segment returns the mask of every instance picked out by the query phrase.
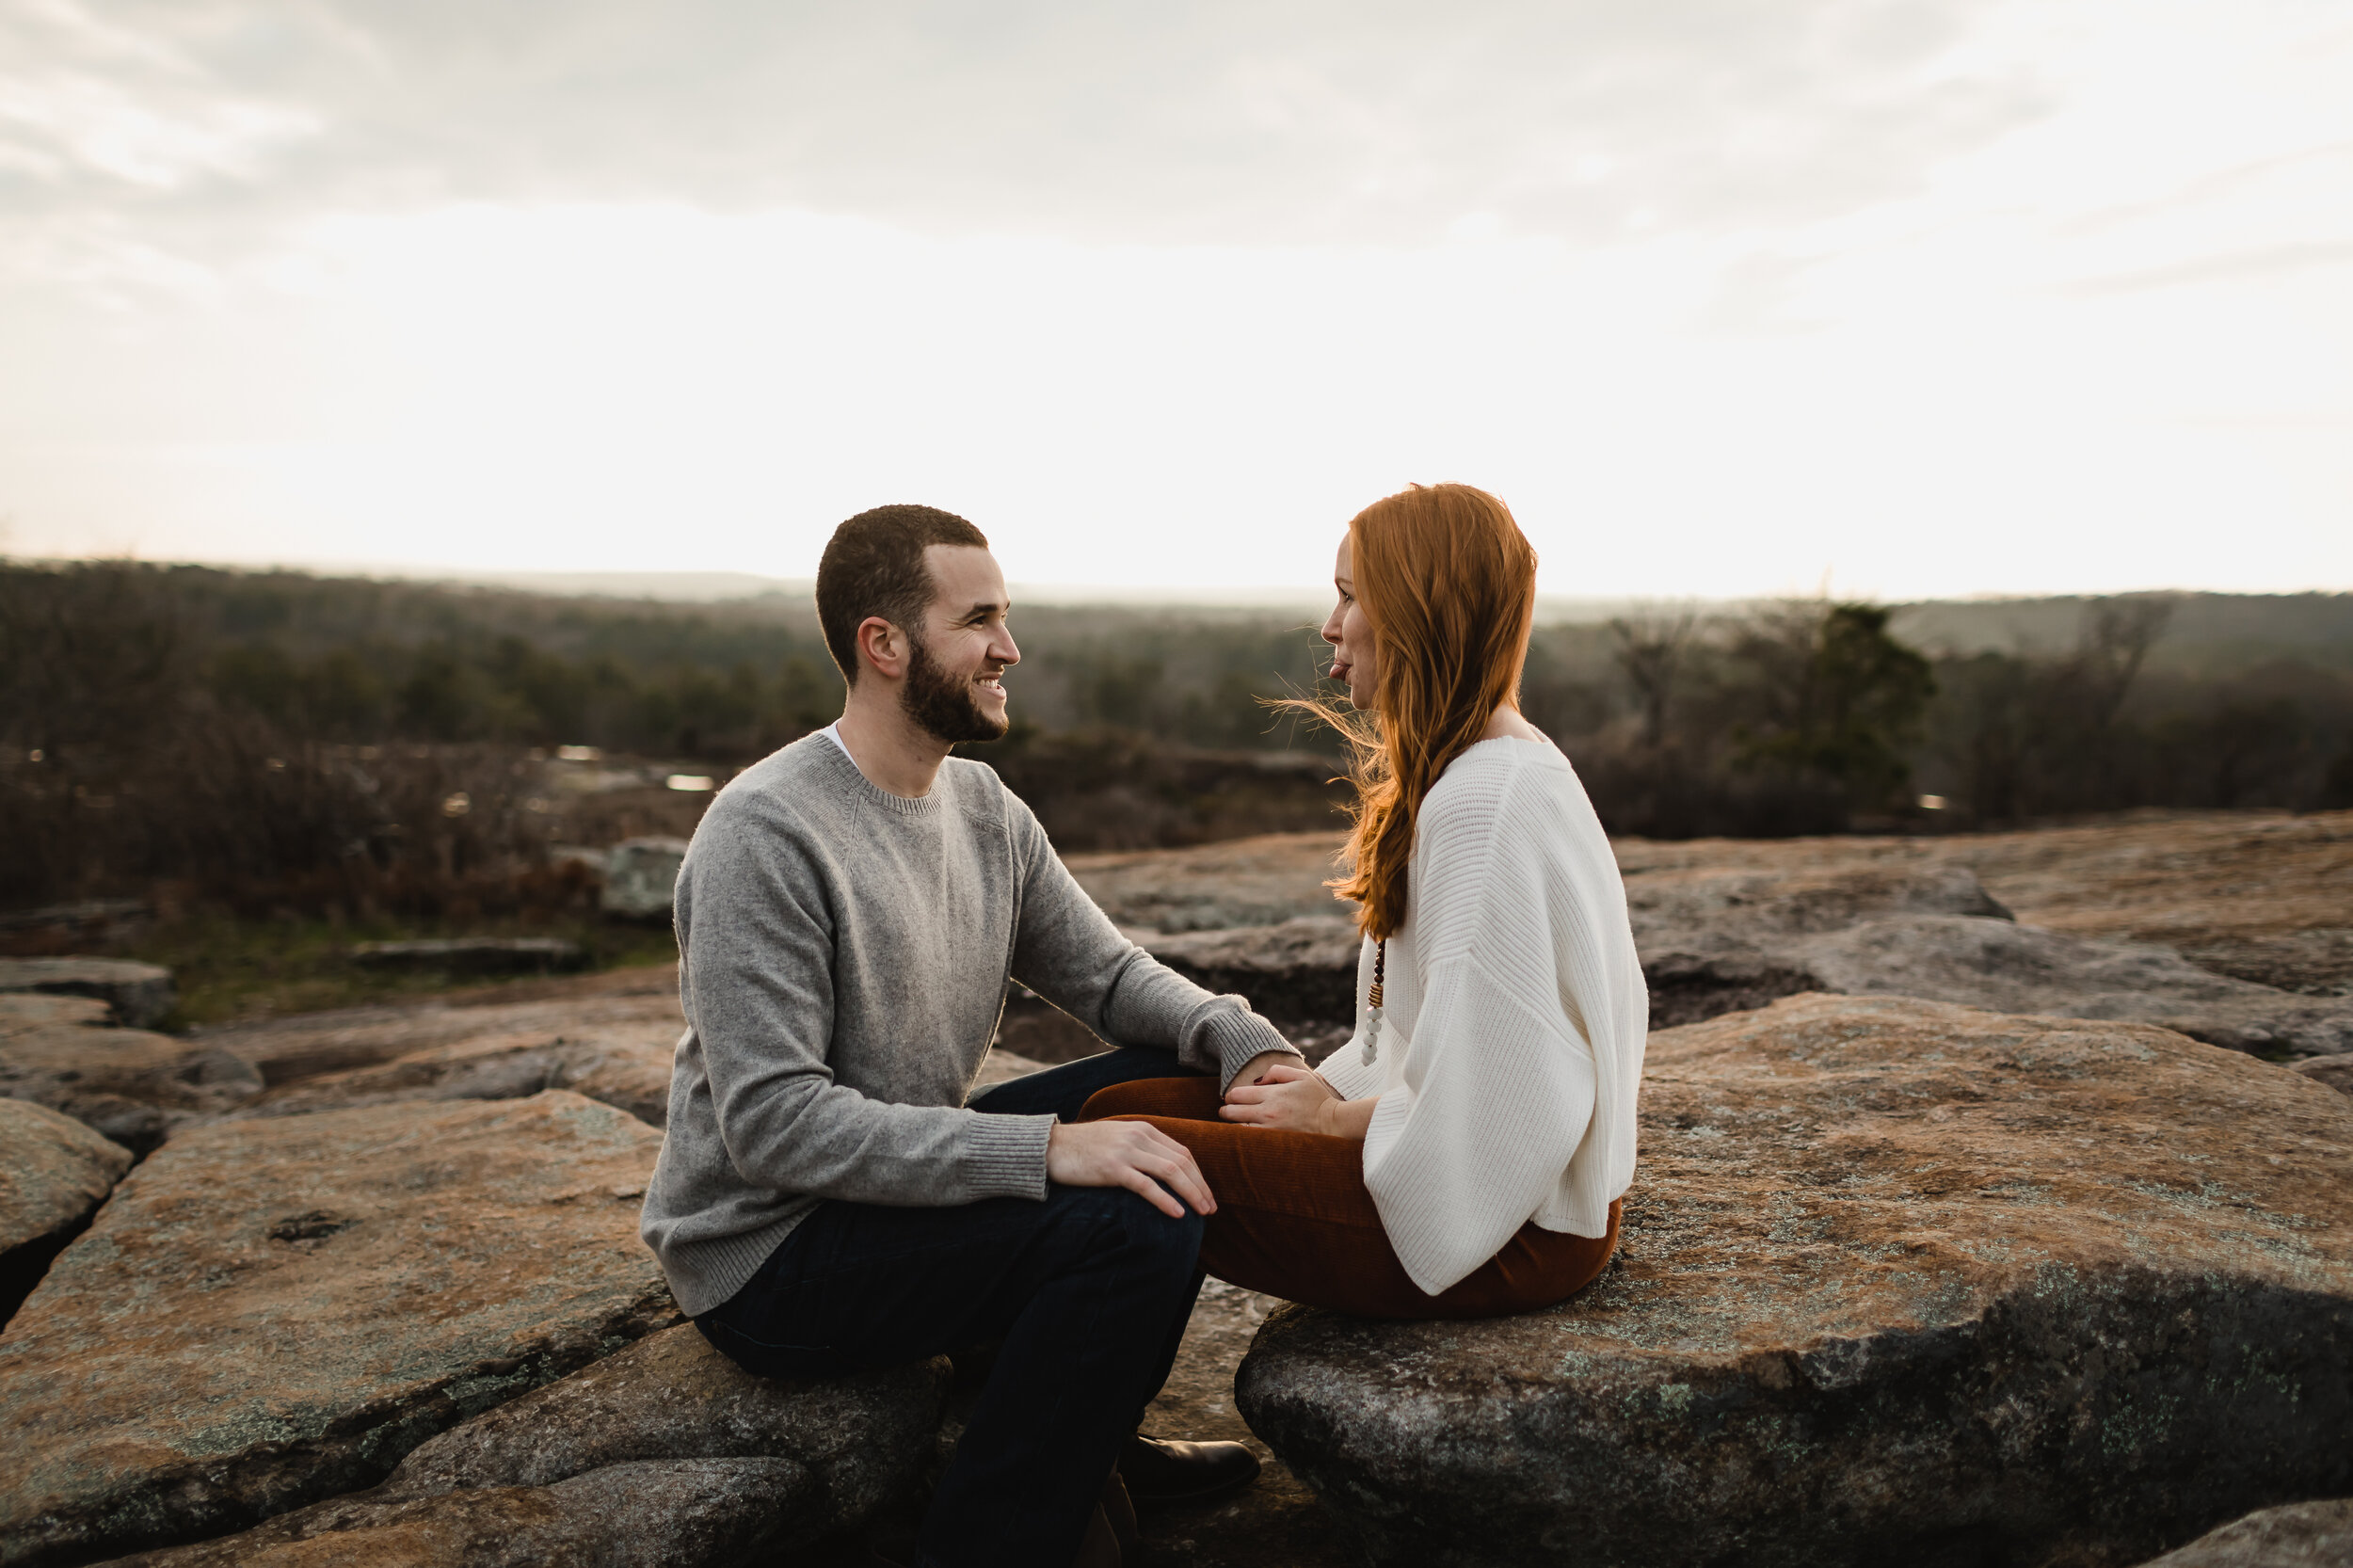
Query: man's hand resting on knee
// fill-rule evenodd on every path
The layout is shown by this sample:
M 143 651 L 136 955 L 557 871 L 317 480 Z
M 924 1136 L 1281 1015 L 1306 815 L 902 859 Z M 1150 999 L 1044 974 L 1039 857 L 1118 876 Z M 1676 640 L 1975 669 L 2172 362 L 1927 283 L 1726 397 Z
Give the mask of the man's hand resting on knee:
M 1215 1212 L 1216 1203 L 1189 1149 L 1149 1124 L 1138 1121 L 1111 1120 L 1071 1124 L 1058 1123 L 1050 1130 L 1047 1158 L 1048 1179 L 1069 1186 L 1123 1187 L 1138 1193 L 1172 1218 L 1182 1218 L 1186 1205 L 1204 1216 Z

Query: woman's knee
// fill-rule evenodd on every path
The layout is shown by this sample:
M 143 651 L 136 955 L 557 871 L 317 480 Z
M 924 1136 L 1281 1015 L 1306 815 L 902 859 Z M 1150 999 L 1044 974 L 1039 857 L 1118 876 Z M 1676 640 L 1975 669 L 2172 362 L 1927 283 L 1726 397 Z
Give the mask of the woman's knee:
M 1204 1076 L 1138 1080 L 1108 1086 L 1090 1096 L 1080 1112 L 1079 1121 L 1094 1121 L 1119 1117 L 1158 1116 L 1184 1120 L 1215 1119 L 1218 1101 L 1216 1082 Z

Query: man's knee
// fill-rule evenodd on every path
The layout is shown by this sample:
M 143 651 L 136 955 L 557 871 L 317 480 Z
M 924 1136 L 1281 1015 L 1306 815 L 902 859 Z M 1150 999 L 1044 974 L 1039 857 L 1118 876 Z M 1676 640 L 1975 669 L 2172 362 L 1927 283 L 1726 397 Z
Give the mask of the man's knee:
M 1181 1216 L 1171 1216 L 1141 1195 L 1123 1188 L 1056 1188 L 1057 1198 L 1066 1193 L 1072 1208 L 1084 1215 L 1092 1251 L 1103 1256 L 1122 1255 L 1140 1266 L 1189 1278 L 1198 1255 L 1206 1221 L 1187 1207 Z

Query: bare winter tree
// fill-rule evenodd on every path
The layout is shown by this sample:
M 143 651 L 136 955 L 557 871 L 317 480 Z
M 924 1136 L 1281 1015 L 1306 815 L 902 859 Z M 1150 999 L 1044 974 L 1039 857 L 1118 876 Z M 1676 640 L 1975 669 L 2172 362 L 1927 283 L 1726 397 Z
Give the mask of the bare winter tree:
M 2095 724 L 2103 730 L 2112 725 L 2153 645 L 2157 641 L 2171 617 L 2173 606 L 2169 600 L 2151 597 L 2099 601 L 2088 608 L 2078 657 Z
M 1694 609 L 1686 607 L 1678 611 L 1615 617 L 1608 624 L 1614 644 L 1612 657 L 1634 689 L 1643 715 L 1643 744 L 1656 748 L 1665 742 L 1670 707 L 1678 677 L 1690 644 L 1697 616 Z

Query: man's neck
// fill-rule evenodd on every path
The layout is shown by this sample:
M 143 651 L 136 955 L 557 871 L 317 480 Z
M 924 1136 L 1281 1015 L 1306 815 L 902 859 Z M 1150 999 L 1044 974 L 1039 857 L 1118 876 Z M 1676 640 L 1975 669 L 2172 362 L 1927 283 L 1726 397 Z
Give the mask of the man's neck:
M 852 759 L 870 782 L 894 795 L 914 800 L 927 795 L 951 747 L 914 723 L 897 701 L 895 692 L 885 689 L 879 681 L 867 680 L 851 689 L 837 729 Z

